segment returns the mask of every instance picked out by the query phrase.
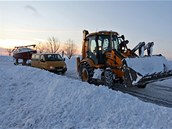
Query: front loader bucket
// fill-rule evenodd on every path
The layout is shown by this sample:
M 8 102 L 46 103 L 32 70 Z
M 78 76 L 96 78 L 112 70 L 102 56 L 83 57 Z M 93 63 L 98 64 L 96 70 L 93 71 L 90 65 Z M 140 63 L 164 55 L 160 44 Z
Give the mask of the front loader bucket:
M 171 70 L 167 72 L 163 72 L 155 73 L 150 75 L 142 76 L 131 68 L 127 67 L 124 71 L 124 82 L 125 86 L 129 87 L 136 86 L 145 86 L 149 83 L 152 83 L 158 81 L 162 81 L 167 79 L 172 78 L 172 70 Z
M 123 81 L 124 79 L 124 84 L 129 87 L 134 86 L 142 86 L 152 82 L 159 81 L 163 80 L 167 78 L 171 78 L 172 76 L 172 63 L 167 61 L 164 56 L 149 56 L 151 57 L 133 58 L 128 58 L 125 60 L 126 66 L 123 71 L 124 71 L 124 76 Z

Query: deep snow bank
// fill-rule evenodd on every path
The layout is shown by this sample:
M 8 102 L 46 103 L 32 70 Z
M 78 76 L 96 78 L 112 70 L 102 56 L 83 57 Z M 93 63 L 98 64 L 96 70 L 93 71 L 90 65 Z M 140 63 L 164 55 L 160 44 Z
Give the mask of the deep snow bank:
M 155 105 L 149 103 L 145 103 L 132 96 L 119 92 L 113 91 L 103 86 L 97 87 L 93 85 L 76 80 L 70 79 L 66 77 L 47 72 L 42 70 L 24 66 L 16 66 L 12 65 L 11 66 L 12 62 L 4 63 L 0 62 L 0 128 L 3 129 L 84 129 L 93 129 L 104 128 L 115 129 L 113 128 L 123 129 L 154 128 L 158 129 L 161 128 L 170 129 L 172 126 L 172 109 Z M 71 68 L 68 66 L 69 70 Z

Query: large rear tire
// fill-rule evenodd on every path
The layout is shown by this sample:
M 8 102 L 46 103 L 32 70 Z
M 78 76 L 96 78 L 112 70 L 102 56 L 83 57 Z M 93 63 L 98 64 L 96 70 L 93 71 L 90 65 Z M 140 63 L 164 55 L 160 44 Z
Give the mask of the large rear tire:
M 110 89 L 112 87 L 114 83 L 113 76 L 114 76 L 113 72 L 109 69 L 107 71 L 106 69 L 104 73 L 105 79 L 105 85 L 109 87 Z
M 93 75 L 92 69 L 90 68 L 88 64 L 82 64 L 80 69 L 81 71 L 80 72 L 80 76 L 82 81 L 89 82 L 90 84 L 91 78 Z

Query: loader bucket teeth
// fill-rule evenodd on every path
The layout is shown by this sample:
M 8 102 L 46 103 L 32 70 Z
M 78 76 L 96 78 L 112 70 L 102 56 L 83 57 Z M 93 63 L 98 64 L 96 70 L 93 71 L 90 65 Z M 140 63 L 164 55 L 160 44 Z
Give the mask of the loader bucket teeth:
M 137 82 L 137 84 L 142 85 L 142 84 L 146 84 L 158 81 L 162 81 L 169 78 L 172 78 L 172 70 L 169 71 L 165 72 L 162 72 L 156 73 L 146 76 L 145 76 Z
M 131 68 L 127 67 L 124 71 L 124 84 L 128 87 L 130 87 L 134 85 L 132 84 L 134 80 L 135 82 L 137 79 L 137 73 Z

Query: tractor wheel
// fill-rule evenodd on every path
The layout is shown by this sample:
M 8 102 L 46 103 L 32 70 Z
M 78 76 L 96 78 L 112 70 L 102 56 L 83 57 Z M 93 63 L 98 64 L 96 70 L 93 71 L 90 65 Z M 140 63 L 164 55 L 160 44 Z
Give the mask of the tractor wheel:
M 105 70 L 104 77 L 105 75 L 105 85 L 109 87 L 110 89 L 112 87 L 114 83 L 113 79 L 113 75 L 114 76 L 112 71 L 110 70 Z
M 81 80 L 86 82 L 90 82 L 92 75 L 93 77 L 92 73 L 93 73 L 88 64 L 83 64 L 85 65 L 81 65 L 81 69 L 80 74 Z

